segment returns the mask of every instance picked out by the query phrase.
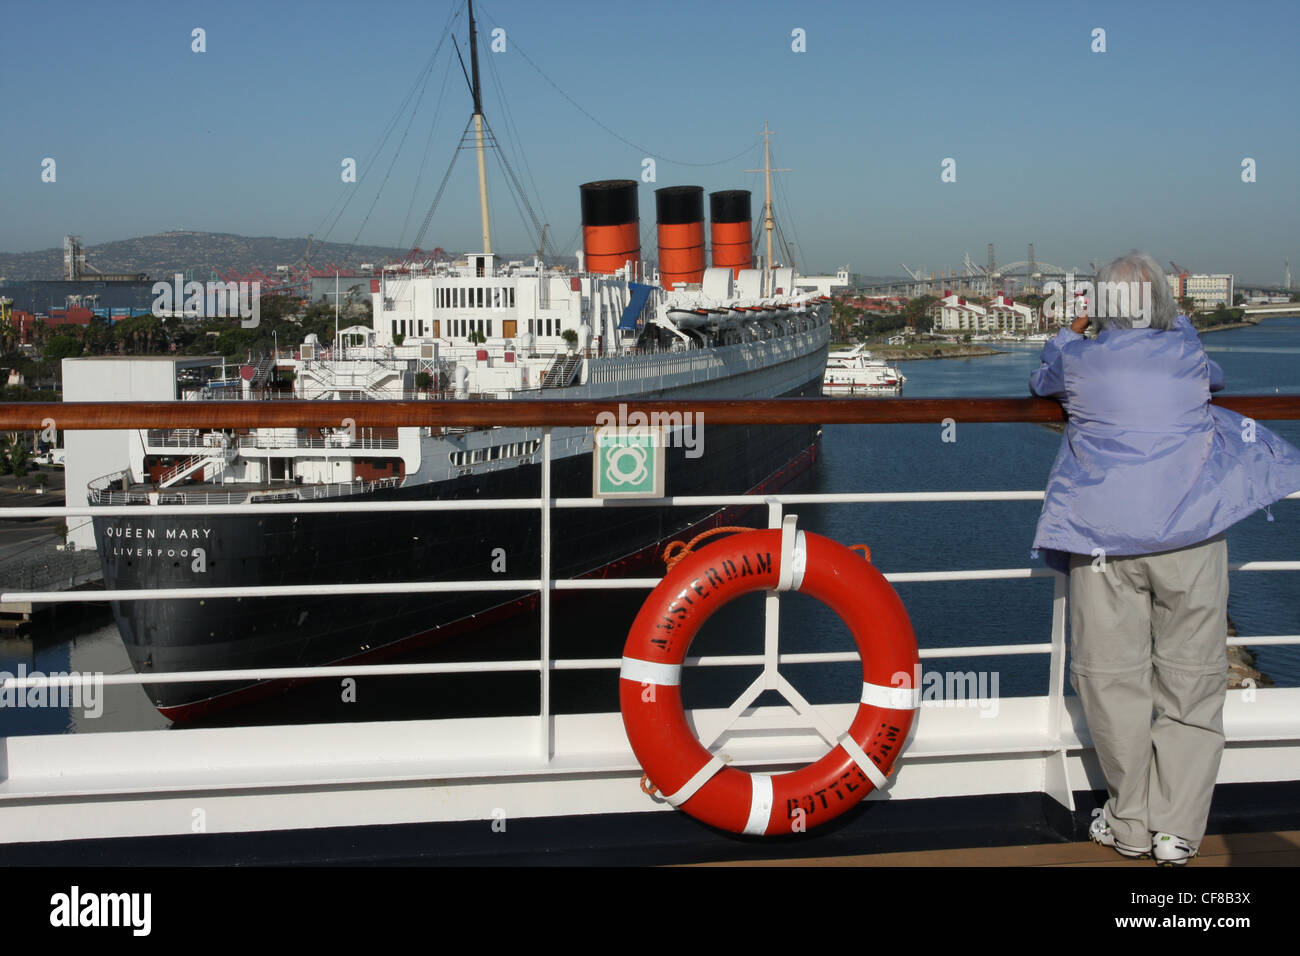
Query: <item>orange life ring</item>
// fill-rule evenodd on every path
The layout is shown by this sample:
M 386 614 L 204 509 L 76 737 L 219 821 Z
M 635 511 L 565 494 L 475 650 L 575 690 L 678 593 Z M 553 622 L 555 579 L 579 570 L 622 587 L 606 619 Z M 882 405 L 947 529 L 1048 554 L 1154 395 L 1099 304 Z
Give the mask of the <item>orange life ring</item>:
M 903 604 L 881 573 L 858 554 L 816 533 L 796 532 L 787 579 L 782 582 L 782 530 L 753 530 L 719 541 L 688 555 L 669 571 L 644 604 L 628 634 L 620 674 L 621 711 L 629 742 L 647 776 L 668 802 L 707 824 L 737 833 L 760 834 L 789 833 L 825 823 L 856 805 L 871 790 L 884 785 L 911 727 L 920 694 L 911 681 L 919 662 L 915 638 Z M 801 769 L 783 774 L 751 774 L 728 766 L 704 749 L 687 723 L 681 699 L 680 670 L 693 638 L 711 614 L 738 595 L 780 586 L 815 597 L 833 609 L 850 628 L 863 663 L 863 691 L 853 723 L 824 757 Z

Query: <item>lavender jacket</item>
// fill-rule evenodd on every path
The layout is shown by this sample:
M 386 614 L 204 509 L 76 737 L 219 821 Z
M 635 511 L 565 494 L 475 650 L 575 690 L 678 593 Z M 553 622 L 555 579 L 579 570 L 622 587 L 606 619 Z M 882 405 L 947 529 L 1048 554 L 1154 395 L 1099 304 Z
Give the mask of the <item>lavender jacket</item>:
M 1190 321 L 1180 314 L 1170 330 L 1107 328 L 1093 342 L 1065 328 L 1043 348 L 1041 367 L 1029 379 L 1034 394 L 1060 399 L 1070 418 L 1049 479 L 1034 542 L 1049 566 L 1066 572 L 1070 553 L 1090 555 L 1099 547 L 1109 556 L 1147 554 L 1184 547 L 1210 538 L 1255 511 L 1300 490 L 1300 451 L 1262 426 L 1238 414 L 1209 404 L 1210 392 L 1224 387 L 1223 370 L 1208 358 Z

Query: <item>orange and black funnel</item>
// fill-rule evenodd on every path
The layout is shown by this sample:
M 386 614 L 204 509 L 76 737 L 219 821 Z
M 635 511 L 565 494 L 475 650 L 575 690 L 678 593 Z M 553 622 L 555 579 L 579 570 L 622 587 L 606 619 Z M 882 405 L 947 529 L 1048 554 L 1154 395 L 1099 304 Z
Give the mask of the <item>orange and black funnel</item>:
M 749 190 L 729 190 L 710 193 L 712 252 L 712 263 L 714 267 L 731 267 L 735 277 L 741 270 L 752 268 L 751 195 Z
M 595 273 L 614 273 L 630 262 L 635 264 L 640 262 L 638 194 L 636 180 L 611 180 L 586 183 L 580 186 L 585 270 Z
M 665 289 L 671 290 L 676 283 L 701 283 L 705 267 L 703 196 L 703 188 L 696 186 L 674 186 L 656 190 L 657 223 L 661 282 Z

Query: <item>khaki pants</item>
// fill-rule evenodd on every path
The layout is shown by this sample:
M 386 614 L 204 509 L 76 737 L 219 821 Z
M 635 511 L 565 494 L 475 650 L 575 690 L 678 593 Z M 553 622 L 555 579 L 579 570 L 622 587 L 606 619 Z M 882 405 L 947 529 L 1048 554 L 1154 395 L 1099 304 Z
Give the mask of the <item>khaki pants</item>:
M 1228 583 L 1226 542 L 1222 533 L 1199 544 L 1153 555 L 1096 558 L 1073 554 L 1070 567 L 1071 681 L 1080 699 L 1110 794 L 1104 811 L 1117 840 L 1134 848 L 1150 846 L 1150 832 L 1169 832 L 1197 846 L 1203 837 L 1224 743 L 1222 716 L 1227 686 L 1226 640 Z

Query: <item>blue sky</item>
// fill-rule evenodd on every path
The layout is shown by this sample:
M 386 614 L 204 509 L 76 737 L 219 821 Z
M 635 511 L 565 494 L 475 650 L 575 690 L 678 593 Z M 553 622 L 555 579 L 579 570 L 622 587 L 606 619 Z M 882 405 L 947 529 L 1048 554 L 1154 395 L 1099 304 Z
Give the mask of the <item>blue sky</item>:
M 576 244 L 579 184 L 591 179 L 640 177 L 648 150 L 656 155 L 656 182 L 641 185 L 642 224 L 654 219 L 653 188 L 681 184 L 760 190 L 758 131 L 770 121 L 785 207 L 803 266 L 814 271 L 847 263 L 862 273 L 899 273 L 898 261 L 930 270 L 958 266 L 965 251 L 982 264 L 991 240 L 1001 263 L 1024 259 L 1031 241 L 1040 260 L 1069 268 L 1140 247 L 1196 271 L 1232 271 L 1245 281 L 1279 282 L 1285 257 L 1300 277 L 1299 3 L 1140 3 L 614 2 L 476 3 L 484 45 L 485 111 L 499 135 L 518 133 L 528 164 L 516 163 L 562 252 Z M 64 233 L 78 233 L 89 244 L 178 229 L 409 245 L 428 208 L 471 107 L 451 48 L 439 51 L 416 109 L 402 112 L 383 152 L 373 150 L 437 45 L 458 2 L 86 2 L 9 4 L 3 18 L 6 56 L 0 79 L 6 146 L 0 153 L 0 251 L 17 252 L 56 246 Z M 424 243 L 461 251 L 480 245 L 473 156 L 461 158 Z M 492 174 L 494 246 L 508 252 L 532 248 L 498 171 Z M 341 183 L 340 162 L 355 157 L 362 182 Z M 494 27 L 505 29 L 505 52 L 485 51 Z M 956 182 L 940 182 L 943 159 L 956 161 Z M 41 182 L 42 160 L 55 159 L 57 181 Z M 190 50 L 195 27 L 206 30 L 206 53 Z M 1255 159 L 1257 181 L 1243 184 L 1241 162 Z M 349 192 L 355 193 L 336 225 L 328 214 Z M 1091 52 L 1095 28 L 1105 29 L 1106 52 Z M 793 51 L 795 29 L 805 30 L 806 52 Z M 624 141 L 581 113 L 551 82 Z M 455 28 L 464 49 L 464 15 Z

